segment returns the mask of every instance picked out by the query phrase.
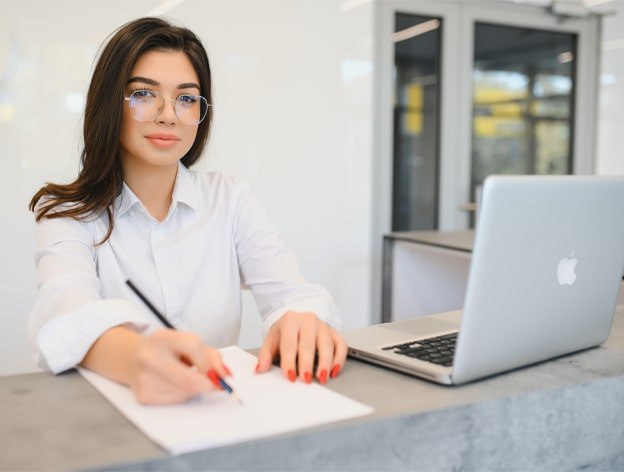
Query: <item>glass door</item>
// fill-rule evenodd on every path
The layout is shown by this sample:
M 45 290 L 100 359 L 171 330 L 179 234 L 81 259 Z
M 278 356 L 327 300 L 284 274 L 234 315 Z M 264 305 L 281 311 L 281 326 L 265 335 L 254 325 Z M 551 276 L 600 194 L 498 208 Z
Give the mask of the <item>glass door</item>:
M 582 18 L 558 17 L 545 8 L 508 2 L 445 0 L 420 1 L 385 0 L 377 4 L 376 64 L 375 123 L 376 169 L 375 192 L 379 205 L 373 218 L 380 233 L 403 230 L 465 230 L 473 225 L 477 190 L 486 176 L 494 173 L 523 174 L 581 174 L 594 172 L 595 131 L 600 17 L 594 16 Z
M 476 192 L 489 174 L 568 174 L 573 172 L 573 132 L 575 68 L 577 34 L 557 32 L 505 25 L 474 22 L 474 45 L 472 83 L 472 131 L 470 193 L 472 200 L 476 202 Z
M 472 177 L 477 183 L 490 173 L 536 174 L 563 174 L 572 172 L 572 153 L 571 132 L 574 100 L 573 89 L 575 78 L 576 34 L 559 33 L 476 22 L 475 31 L 472 107 Z

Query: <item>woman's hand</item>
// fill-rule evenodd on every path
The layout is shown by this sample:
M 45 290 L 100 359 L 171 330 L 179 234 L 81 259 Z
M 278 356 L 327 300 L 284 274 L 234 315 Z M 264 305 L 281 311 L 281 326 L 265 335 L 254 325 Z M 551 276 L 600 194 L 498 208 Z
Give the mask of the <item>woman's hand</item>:
M 116 381 L 130 386 L 138 401 L 144 404 L 171 404 L 184 402 L 196 395 L 219 389 L 207 376 L 208 370 L 214 370 L 221 378 L 232 374 L 224 364 L 218 350 L 204 346 L 199 337 L 191 333 L 164 329 L 154 331 L 150 336 L 143 336 L 123 326 L 118 326 L 107 331 L 96 341 L 82 362 L 83 366 Z
M 170 329 L 162 329 L 154 332 L 151 336 L 147 337 L 137 352 L 135 360 L 135 372 L 130 382 L 130 386 L 139 401 L 146 404 L 158 404 L 181 403 L 196 395 L 214 390 L 218 388 L 207 376 L 208 371 L 213 369 L 221 378 L 231 374 L 222 361 L 219 351 L 213 348 L 204 346 L 199 337 L 191 333 L 175 331 Z
M 336 377 L 345 363 L 347 352 L 347 345 L 341 336 L 325 322 L 319 319 L 314 313 L 308 312 L 304 313 L 289 311 L 282 316 L 271 328 L 258 355 L 258 365 L 255 372 L 265 372 L 270 369 L 274 357 L 279 353 L 280 359 L 280 366 L 285 376 L 291 381 L 295 381 L 298 375 L 304 382 L 311 383 L 314 376 L 323 385 L 328 379 Z M 319 357 L 315 372 L 314 367 L 315 354 Z

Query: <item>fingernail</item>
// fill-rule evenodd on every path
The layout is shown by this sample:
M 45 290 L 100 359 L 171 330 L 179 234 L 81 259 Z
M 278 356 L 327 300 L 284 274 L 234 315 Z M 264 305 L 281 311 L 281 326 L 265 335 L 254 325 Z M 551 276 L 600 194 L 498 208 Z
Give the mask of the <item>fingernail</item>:
M 222 389 L 221 385 L 219 381 L 219 378 L 216 372 L 216 371 L 212 370 L 212 369 L 207 372 L 207 377 L 212 381 L 214 385 L 220 389 Z
M 296 379 L 296 372 L 295 374 L 294 370 L 289 370 L 288 373 L 288 379 L 292 382 L 294 382 Z
M 259 372 L 260 364 L 258 363 L 255 368 L 255 373 L 257 374 Z
M 330 376 L 331 378 L 335 378 L 338 374 L 340 371 L 340 365 L 338 364 L 336 364 L 332 369 Z
M 305 382 L 308 384 L 310 384 L 312 381 L 312 376 L 310 372 L 305 372 L 304 377 Z
M 232 374 L 228 367 L 224 364 L 223 367 L 225 371 L 228 376 L 232 376 Z
M 319 375 L 319 381 L 321 384 L 325 384 L 327 380 L 328 373 L 326 369 L 322 369 Z

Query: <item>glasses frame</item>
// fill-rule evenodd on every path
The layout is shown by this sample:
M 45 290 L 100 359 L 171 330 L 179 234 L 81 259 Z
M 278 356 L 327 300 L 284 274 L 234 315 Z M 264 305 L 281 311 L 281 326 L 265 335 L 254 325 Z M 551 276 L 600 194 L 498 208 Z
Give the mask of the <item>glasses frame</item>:
M 208 103 L 206 98 L 200 95 L 196 95 L 188 93 L 180 94 L 176 99 L 165 99 L 163 95 L 158 91 L 146 90 L 135 90 L 127 97 L 124 96 L 124 101 L 127 101 L 129 105 L 131 115 L 134 120 L 140 122 L 148 122 L 155 121 L 160 116 L 167 102 L 174 102 L 174 112 L 180 123 L 187 125 L 198 125 L 204 120 L 208 113 L 208 111 L 213 105 Z M 139 119 L 135 116 L 133 104 L 136 99 L 135 94 L 144 93 L 147 92 L 155 96 L 155 101 L 159 98 L 161 99 L 161 103 L 151 119 Z M 188 123 L 183 121 L 178 112 L 178 105 L 184 103 L 180 101 L 181 97 L 190 97 L 200 100 L 200 111 L 201 115 L 199 121 Z M 202 108 L 204 111 L 201 113 Z

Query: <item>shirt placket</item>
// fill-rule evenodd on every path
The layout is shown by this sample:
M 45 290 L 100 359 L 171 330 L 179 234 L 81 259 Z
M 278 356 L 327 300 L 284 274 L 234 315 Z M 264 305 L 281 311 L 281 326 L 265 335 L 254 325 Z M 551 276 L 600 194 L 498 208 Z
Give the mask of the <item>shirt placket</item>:
M 179 289 L 177 284 L 176 265 L 170 249 L 167 236 L 167 228 L 166 221 L 152 227 L 150 236 L 152 252 L 164 300 L 166 317 L 176 327 L 182 324 L 182 318 Z

